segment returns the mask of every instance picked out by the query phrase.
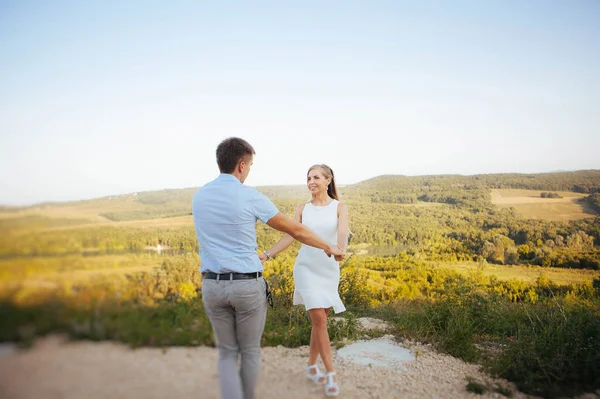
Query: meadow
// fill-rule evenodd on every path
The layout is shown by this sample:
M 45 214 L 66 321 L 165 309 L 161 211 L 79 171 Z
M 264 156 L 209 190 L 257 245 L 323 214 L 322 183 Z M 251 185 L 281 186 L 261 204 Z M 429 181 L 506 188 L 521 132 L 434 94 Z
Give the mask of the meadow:
M 568 220 L 576 220 L 584 218 L 594 217 L 596 213 L 586 202 L 581 200 L 586 197 L 585 194 L 561 191 L 555 193 L 560 197 L 556 198 L 542 198 L 542 190 L 525 190 L 503 189 L 497 189 L 491 191 L 491 200 L 493 204 L 502 207 L 512 207 L 516 209 L 518 213 L 527 218 L 559 221 Z
M 432 343 L 438 350 L 484 366 L 491 373 L 514 381 L 522 391 L 551 398 L 591 391 L 600 388 L 600 218 L 595 214 L 600 183 L 600 171 L 539 175 L 424 176 L 420 177 L 384 176 L 344 187 L 340 190 L 350 209 L 352 236 L 349 256 L 342 264 L 341 296 L 348 309 L 341 320 L 328 325 L 334 346 L 339 346 L 367 335 L 375 337 L 382 332 L 361 332 L 356 319 L 362 316 L 377 317 L 390 322 L 399 341 L 406 338 Z M 67 333 L 74 339 L 119 340 L 135 346 L 214 345 L 211 329 L 202 305 L 198 250 L 189 207 L 193 189 L 139 193 L 64 204 L 45 204 L 24 208 L 0 209 L 0 340 L 30 345 L 38 336 L 53 333 Z M 291 305 L 293 289 L 292 268 L 298 244 L 265 264 L 265 275 L 275 294 L 275 307 L 269 311 L 263 344 L 295 347 L 308 344 L 310 324 L 305 311 Z M 291 215 L 296 205 L 307 198 L 303 186 L 259 188 L 273 199 L 281 211 Z M 281 235 L 258 223 L 257 228 L 259 250 L 269 246 Z M 543 207 L 549 201 L 558 201 L 566 206 L 586 205 L 577 218 L 569 216 L 562 207 Z M 528 217 L 517 207 L 527 197 L 542 218 Z M 541 192 L 556 192 L 563 198 L 541 198 Z M 493 203 L 499 193 L 508 203 Z

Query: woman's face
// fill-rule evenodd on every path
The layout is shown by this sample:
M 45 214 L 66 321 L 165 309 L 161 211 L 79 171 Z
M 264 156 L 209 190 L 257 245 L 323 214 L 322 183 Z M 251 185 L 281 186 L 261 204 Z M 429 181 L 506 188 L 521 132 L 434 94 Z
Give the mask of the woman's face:
M 310 192 L 314 194 L 318 193 L 322 191 L 327 191 L 327 185 L 330 183 L 331 179 L 327 179 L 320 168 L 315 168 L 310 170 L 307 177 L 307 186 Z

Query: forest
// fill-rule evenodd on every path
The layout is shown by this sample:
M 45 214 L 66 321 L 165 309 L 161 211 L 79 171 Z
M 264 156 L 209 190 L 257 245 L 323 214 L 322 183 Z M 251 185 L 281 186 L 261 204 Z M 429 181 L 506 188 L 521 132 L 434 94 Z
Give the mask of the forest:
M 600 224 L 594 212 L 600 204 L 600 171 L 523 176 L 509 175 L 404 177 L 400 176 L 385 176 L 341 188 L 341 197 L 350 207 L 352 244 L 393 247 L 396 254 L 401 252 L 435 261 L 482 261 L 504 265 L 526 264 L 558 267 L 600 269 Z M 138 193 L 133 200 L 140 208 L 110 212 L 114 222 L 188 216 L 187 223 L 175 226 L 130 225 L 98 223 L 90 225 L 85 219 L 57 218 L 40 215 L 0 219 L 0 229 L 5 237 L 0 244 L 0 257 L 61 255 L 88 252 L 114 253 L 120 251 L 137 251 L 160 244 L 174 250 L 198 252 L 198 248 L 190 216 L 191 189 Z M 489 192 L 493 188 L 515 188 L 533 190 L 581 190 L 592 193 L 580 199 L 581 203 L 589 204 L 590 213 L 578 220 L 560 221 L 529 219 L 520 215 L 512 208 L 500 208 L 491 203 Z M 291 215 L 298 204 L 306 199 L 295 189 L 283 189 L 276 194 L 276 188 L 261 189 L 269 194 L 282 212 Z M 258 248 L 264 248 L 279 237 L 279 233 L 259 225 Z M 130 208 L 131 198 L 123 198 L 121 208 Z M 109 213 L 99 211 L 99 216 L 106 217 Z

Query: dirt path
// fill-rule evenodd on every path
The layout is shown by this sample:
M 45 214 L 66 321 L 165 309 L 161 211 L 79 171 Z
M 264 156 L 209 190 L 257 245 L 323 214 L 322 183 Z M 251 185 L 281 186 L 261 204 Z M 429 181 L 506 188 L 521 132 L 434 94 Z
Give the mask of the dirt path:
M 6 346 L 0 353 L 0 397 L 4 399 L 80 399 L 110 398 L 114 399 L 193 398 L 218 399 L 217 350 L 206 347 L 143 348 L 133 350 L 124 345 L 112 342 L 67 342 L 59 337 L 54 336 L 38 341 L 32 349 L 15 351 Z M 404 369 L 361 366 L 342 359 L 336 359 L 341 391 L 340 398 L 500 398 L 499 394 L 476 395 L 466 391 L 467 376 L 490 382 L 489 377 L 479 372 L 477 366 L 467 364 L 452 357 L 438 354 L 424 347 L 412 347 L 417 359 L 405 364 Z M 307 348 L 290 349 L 281 347 L 263 348 L 261 377 L 258 392 L 259 399 L 279 399 L 324 398 L 323 387 L 312 384 L 304 377 L 304 369 L 307 359 Z M 526 397 L 518 392 L 512 398 Z

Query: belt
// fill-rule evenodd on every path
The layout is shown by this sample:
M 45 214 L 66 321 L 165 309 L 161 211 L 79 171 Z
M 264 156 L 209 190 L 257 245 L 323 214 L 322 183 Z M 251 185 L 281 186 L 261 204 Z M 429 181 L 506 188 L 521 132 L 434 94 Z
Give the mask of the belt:
M 207 279 L 220 280 L 236 280 L 253 279 L 257 279 L 262 277 L 263 272 L 243 273 L 224 273 L 218 274 L 210 271 L 203 273 L 203 278 Z

